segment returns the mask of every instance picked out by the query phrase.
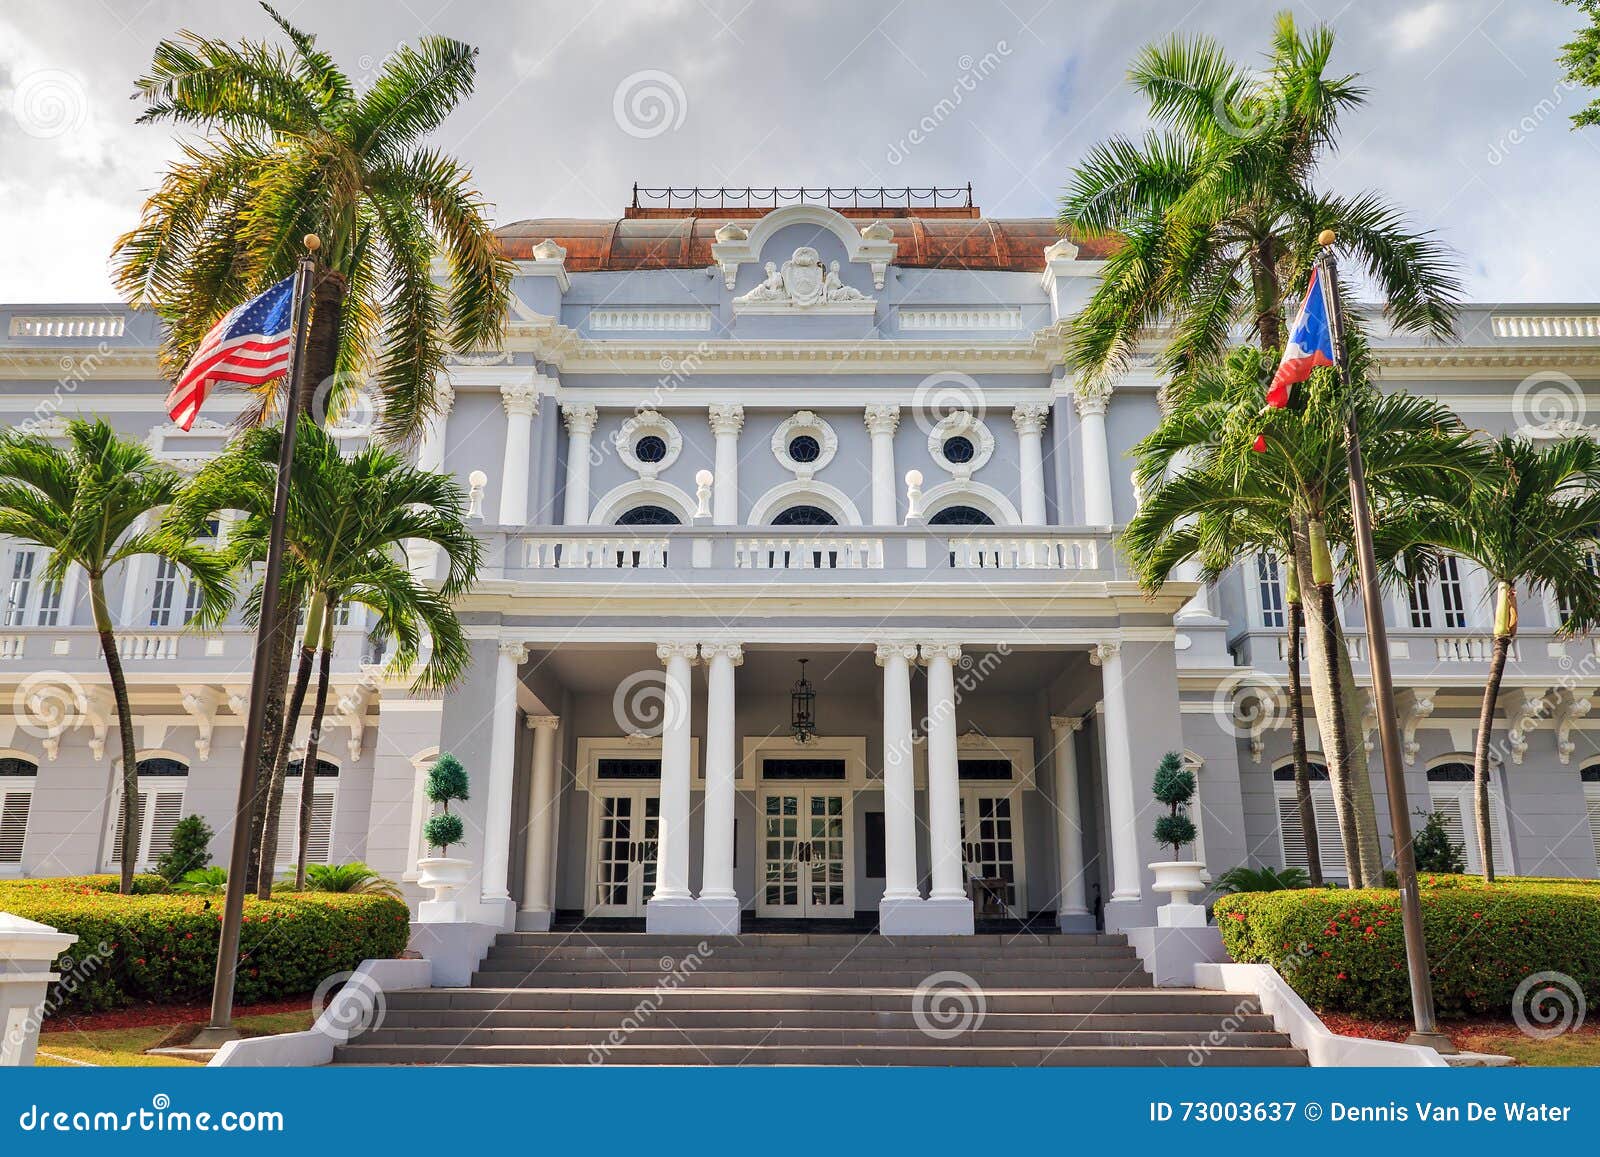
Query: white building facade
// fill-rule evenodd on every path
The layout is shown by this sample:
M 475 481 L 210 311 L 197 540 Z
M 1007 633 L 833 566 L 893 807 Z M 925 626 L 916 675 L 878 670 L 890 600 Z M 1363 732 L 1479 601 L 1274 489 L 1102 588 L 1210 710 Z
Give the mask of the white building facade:
M 464 685 L 443 698 L 416 697 L 384 678 L 359 616 L 339 628 L 334 742 L 324 742 L 313 859 L 360 860 L 414 888 L 427 805 L 418 788 L 430 760 L 451 750 L 470 771 L 468 916 L 511 929 L 587 920 L 655 930 L 718 932 L 777 920 L 957 935 L 999 921 L 1111 929 L 1153 924 L 1151 775 L 1164 752 L 1181 751 L 1199 779 L 1198 853 L 1210 870 L 1305 861 L 1288 792 L 1281 569 L 1272 558 L 1248 559 L 1211 589 L 1181 577 L 1152 599 L 1140 592 L 1112 543 L 1137 503 L 1127 451 L 1158 420 L 1157 381 L 1148 356 L 1110 391 L 1083 390 L 1062 363 L 1065 327 L 1093 287 L 1102 251 L 1058 239 L 1049 220 L 988 220 L 968 205 L 637 208 L 614 221 L 527 221 L 500 230 L 519 271 L 502 347 L 453 359 L 417 459 L 469 487 L 488 563 L 461 605 L 474 656 Z M 0 697 L 0 874 L 45 875 L 110 870 L 119 859 L 115 720 L 80 578 L 46 590 L 36 548 L 1 543 Z M 187 629 L 184 580 L 150 564 L 115 577 L 123 649 L 138 719 L 147 860 L 184 813 L 207 815 L 224 859 L 242 739 L 253 637 L 242 625 L 203 635 Z M 1560 608 L 1528 600 L 1501 707 L 1503 759 L 1494 771 L 1496 862 L 1517 874 L 1595 876 L 1600 851 L 1600 719 L 1588 719 L 1600 667 L 1591 641 L 1557 639 Z M 153 319 L 116 307 L 0 306 L 4 421 L 52 432 L 75 413 L 100 414 L 185 469 L 221 449 L 237 402 L 220 395 L 188 435 L 165 422 Z M 1600 306 L 1467 307 L 1458 346 L 1377 334 L 1382 379 L 1450 403 L 1471 426 L 1548 438 L 1596 436 L 1585 415 L 1600 374 Z M 1428 587 L 1391 598 L 1390 634 L 1412 810 L 1444 809 L 1477 864 L 1467 782 L 1491 619 L 1483 580 L 1463 562 Z M 1330 797 L 1318 786 L 1324 869 L 1342 869 Z M 1367 671 L 1359 607 L 1345 608 L 1358 682 Z M 809 717 L 792 690 L 803 673 L 814 697 Z M 1388 815 L 1375 765 L 1380 828 Z

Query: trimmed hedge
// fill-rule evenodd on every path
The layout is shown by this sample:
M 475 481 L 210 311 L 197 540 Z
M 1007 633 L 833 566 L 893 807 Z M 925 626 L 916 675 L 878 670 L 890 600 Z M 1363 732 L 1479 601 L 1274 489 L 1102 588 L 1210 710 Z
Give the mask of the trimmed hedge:
M 210 1000 L 222 910 L 221 896 L 167 894 L 165 882 L 154 876 L 137 877 L 135 895 L 120 896 L 115 876 L 0 881 L 0 909 L 79 936 L 58 966 L 64 980 L 52 988 L 53 1012 L 94 1011 L 144 1002 L 196 1003 Z M 409 913 L 403 901 L 374 894 L 309 892 L 277 894 L 271 901 L 245 900 L 236 999 L 242 1005 L 311 993 L 326 976 L 354 969 L 363 959 L 397 957 L 408 943 Z
M 1505 877 L 1488 886 L 1477 876 L 1424 876 L 1419 891 L 1438 1016 L 1454 1018 L 1509 1012 L 1517 984 L 1534 973 L 1553 971 L 1569 974 L 1585 992 L 1600 989 L 1600 881 Z M 1233 960 L 1272 964 L 1313 1008 L 1381 1018 L 1409 1018 L 1410 1000 L 1398 891 L 1390 889 L 1306 889 L 1228 895 L 1216 900 L 1213 913 Z

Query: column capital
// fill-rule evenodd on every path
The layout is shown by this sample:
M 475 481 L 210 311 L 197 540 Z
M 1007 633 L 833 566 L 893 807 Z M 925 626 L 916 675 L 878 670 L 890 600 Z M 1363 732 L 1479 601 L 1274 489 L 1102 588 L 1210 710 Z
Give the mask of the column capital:
M 502 656 L 511 658 L 518 665 L 526 663 L 529 657 L 529 649 L 526 643 L 518 641 L 511 641 L 501 640 L 498 644 L 498 653 Z
M 656 650 L 658 659 L 665 662 L 675 658 L 685 659 L 692 663 L 699 657 L 699 644 L 691 641 L 671 641 L 658 644 Z
M 1012 413 L 1013 422 L 1019 434 L 1040 434 L 1048 423 L 1050 408 L 1048 404 L 1040 402 L 1022 403 L 1014 407 Z
M 569 434 L 591 434 L 597 424 L 598 416 L 597 406 L 586 403 L 568 403 L 561 406 L 561 412 Z
M 448 416 L 453 408 L 457 394 L 450 382 L 447 374 L 442 373 L 436 376 L 434 393 L 435 401 L 435 415 L 441 417 Z
M 710 426 L 715 435 L 733 435 L 739 433 L 744 423 L 744 407 L 738 403 L 711 403 L 708 409 Z
M 1075 383 L 1072 388 L 1072 394 L 1075 406 L 1080 418 L 1092 415 L 1106 415 L 1112 390 L 1110 386 L 1090 386 L 1083 383 Z
M 715 658 L 724 657 L 730 660 L 734 666 L 742 665 L 743 657 L 742 644 L 730 642 L 700 643 L 699 653 L 702 660 L 708 663 Z
M 1098 644 L 1090 651 L 1090 662 L 1096 666 L 1103 666 L 1107 663 L 1114 660 L 1119 656 L 1122 644 L 1119 639 Z
M 514 382 L 501 385 L 500 392 L 503 408 L 508 416 L 532 417 L 537 413 L 539 396 L 537 385 L 532 382 Z
M 885 666 L 888 660 L 896 658 L 902 659 L 909 663 L 913 663 L 917 660 L 918 648 L 914 642 L 902 641 L 883 641 L 876 644 L 875 656 L 877 665 Z
M 1049 720 L 1052 732 L 1079 732 L 1083 730 L 1085 723 L 1084 716 L 1062 716 L 1052 715 Z
M 900 407 L 894 404 L 884 403 L 868 403 L 864 411 L 864 422 L 871 435 L 892 434 L 896 431 L 900 416 Z
M 936 643 L 932 644 L 922 644 L 920 648 L 922 662 L 926 664 L 935 659 L 942 659 L 953 663 L 960 660 L 962 653 L 961 645 L 956 643 Z
M 557 715 L 530 715 L 526 717 L 525 726 L 530 730 L 556 730 L 559 726 L 560 721 Z

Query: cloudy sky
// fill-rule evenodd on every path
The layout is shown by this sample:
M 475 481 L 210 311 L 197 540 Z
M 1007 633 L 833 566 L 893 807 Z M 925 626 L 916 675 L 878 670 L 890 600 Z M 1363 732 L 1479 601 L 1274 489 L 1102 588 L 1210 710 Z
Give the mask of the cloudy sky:
M 539 216 L 616 216 L 634 184 L 971 184 L 988 215 L 1049 215 L 1072 164 L 1097 138 L 1142 127 L 1141 106 L 1123 81 L 1128 60 L 1141 44 L 1176 30 L 1213 33 L 1244 59 L 1258 57 L 1282 1 L 919 0 L 623 0 L 504 3 L 470 0 L 281 1 L 281 10 L 318 37 L 355 78 L 369 73 L 395 45 L 427 33 L 448 34 L 481 47 L 478 93 L 439 133 L 439 144 L 469 161 L 500 222 Z M 1566 117 L 1586 99 L 1563 85 L 1553 59 L 1579 17 L 1553 0 L 1319 0 L 1291 5 L 1302 21 L 1327 20 L 1338 31 L 1337 68 L 1362 73 L 1373 93 L 1322 176 L 1335 189 L 1380 188 L 1460 252 L 1477 300 L 1600 300 L 1595 194 L 1600 185 L 1600 128 L 1572 132 Z M 176 149 L 169 128 L 135 126 L 131 89 L 159 39 L 184 26 L 216 37 L 270 37 L 275 31 L 254 3 L 117 0 L 0 0 L 0 301 L 107 301 L 107 253 Z

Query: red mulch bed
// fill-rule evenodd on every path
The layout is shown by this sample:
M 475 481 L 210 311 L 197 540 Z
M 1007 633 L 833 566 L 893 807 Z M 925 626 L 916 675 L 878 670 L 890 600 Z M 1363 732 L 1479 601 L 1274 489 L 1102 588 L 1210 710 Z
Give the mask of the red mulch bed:
M 1519 1032 L 1518 1025 L 1509 1017 L 1440 1021 L 1440 1027 L 1458 1048 L 1468 1051 L 1492 1051 L 1487 1042 Z M 1322 1013 L 1321 1018 L 1330 1030 L 1340 1035 L 1396 1042 L 1404 1041 L 1414 1027 L 1409 1020 L 1372 1020 L 1339 1013 Z M 1600 1023 L 1586 1025 L 1576 1032 L 1588 1034 L 1600 1033 Z
M 83 1015 L 59 1015 L 48 1018 L 41 1032 L 94 1031 L 209 1021 L 210 1005 L 189 1005 L 144 1005 Z M 300 997 L 249 1006 L 236 1006 L 236 1015 L 247 1016 L 310 1010 L 310 994 Z

